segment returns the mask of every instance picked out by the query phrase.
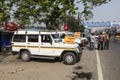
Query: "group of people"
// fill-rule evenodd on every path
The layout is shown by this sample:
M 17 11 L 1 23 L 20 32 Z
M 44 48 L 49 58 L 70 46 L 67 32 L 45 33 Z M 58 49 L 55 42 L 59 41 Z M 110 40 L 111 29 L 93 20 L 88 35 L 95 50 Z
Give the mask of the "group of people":
M 97 44 L 97 48 L 98 50 L 109 49 L 109 35 L 106 33 L 100 33 L 97 38 L 97 41 L 96 38 L 94 35 L 94 33 L 92 33 L 90 37 L 90 48 L 89 46 L 90 50 L 93 50 L 95 45 L 96 44 Z

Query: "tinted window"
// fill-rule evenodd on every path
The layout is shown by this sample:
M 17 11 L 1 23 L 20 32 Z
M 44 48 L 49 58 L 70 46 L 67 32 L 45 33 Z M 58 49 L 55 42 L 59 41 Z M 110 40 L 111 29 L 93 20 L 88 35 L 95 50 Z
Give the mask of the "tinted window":
M 51 35 L 41 35 L 41 42 L 50 42 L 51 37 L 49 36 Z
M 24 35 L 14 35 L 14 37 L 13 41 L 16 42 L 25 42 L 26 40 L 26 36 Z
M 64 33 L 63 35 L 62 33 L 61 38 L 64 39 L 66 35 Z
M 28 42 L 38 42 L 38 35 L 28 35 Z

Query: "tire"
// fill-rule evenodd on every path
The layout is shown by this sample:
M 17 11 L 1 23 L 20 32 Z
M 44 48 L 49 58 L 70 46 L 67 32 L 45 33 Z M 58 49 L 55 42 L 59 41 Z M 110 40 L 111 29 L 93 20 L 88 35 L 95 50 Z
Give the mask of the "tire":
M 30 53 L 27 51 L 23 51 L 21 54 L 21 59 L 26 62 L 30 61 L 31 57 L 30 58 Z
M 78 63 L 81 59 L 81 54 L 79 54 L 76 62 Z
M 71 52 L 68 52 L 64 54 L 63 59 L 63 63 L 67 65 L 72 65 L 76 63 L 76 58 L 75 54 Z

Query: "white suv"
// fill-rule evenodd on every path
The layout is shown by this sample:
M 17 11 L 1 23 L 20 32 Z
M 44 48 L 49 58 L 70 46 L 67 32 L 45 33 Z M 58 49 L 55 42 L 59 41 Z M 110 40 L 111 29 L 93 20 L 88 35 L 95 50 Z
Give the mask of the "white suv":
M 74 37 L 74 33 L 70 32 L 62 31 L 58 31 L 60 32 L 57 32 L 62 39 L 63 43 L 64 42 L 65 36 L 73 37 L 75 39 L 74 42 L 72 43 L 76 43 L 80 45 L 81 44 L 81 40 L 80 37 L 75 37 L 77 38 Z
M 82 53 L 82 51 L 79 45 L 75 44 L 67 44 L 63 43 L 61 39 L 57 33 L 56 32 L 52 32 L 36 31 L 21 30 L 19 31 L 15 31 L 12 39 L 12 52 L 15 53 L 19 53 L 20 57 L 23 61 L 30 61 L 31 58 L 39 58 L 54 59 L 58 58 L 65 64 L 71 65 L 74 64 L 80 60 L 80 57 Z

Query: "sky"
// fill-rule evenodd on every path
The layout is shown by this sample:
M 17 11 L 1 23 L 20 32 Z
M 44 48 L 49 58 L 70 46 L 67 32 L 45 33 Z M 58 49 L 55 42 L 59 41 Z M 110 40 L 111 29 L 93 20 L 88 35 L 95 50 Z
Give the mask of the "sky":
M 104 4 L 98 7 L 94 8 L 93 13 L 94 14 L 93 19 L 89 20 L 90 21 L 116 21 L 120 22 L 120 0 L 110 0 L 112 1 L 106 4 Z M 79 9 L 80 11 L 80 7 L 79 5 Z

